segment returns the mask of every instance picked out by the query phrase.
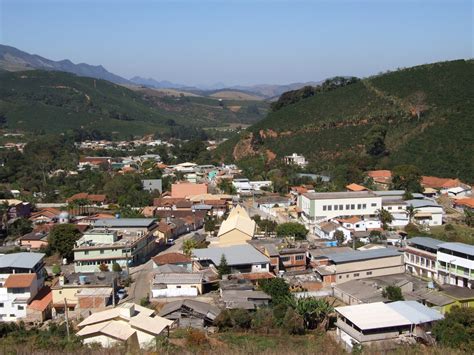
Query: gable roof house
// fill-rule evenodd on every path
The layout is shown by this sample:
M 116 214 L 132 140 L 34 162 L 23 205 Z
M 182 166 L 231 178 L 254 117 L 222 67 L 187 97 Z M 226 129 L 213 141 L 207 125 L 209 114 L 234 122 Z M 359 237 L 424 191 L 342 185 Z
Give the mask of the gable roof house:
M 177 327 L 186 328 L 190 327 L 195 328 L 203 328 L 212 325 L 217 316 L 220 314 L 221 310 L 217 307 L 205 302 L 196 301 L 196 300 L 185 299 L 177 301 L 166 303 L 159 313 L 160 316 L 173 321 L 177 321 Z
M 168 336 L 170 328 L 174 327 L 174 321 L 155 315 L 155 311 L 132 303 L 124 303 L 118 307 L 100 312 L 94 313 L 77 325 L 81 329 L 75 334 L 79 336 L 84 344 L 98 343 L 107 348 L 121 343 L 125 343 L 130 346 L 144 348 L 154 344 L 157 336 L 163 335 Z

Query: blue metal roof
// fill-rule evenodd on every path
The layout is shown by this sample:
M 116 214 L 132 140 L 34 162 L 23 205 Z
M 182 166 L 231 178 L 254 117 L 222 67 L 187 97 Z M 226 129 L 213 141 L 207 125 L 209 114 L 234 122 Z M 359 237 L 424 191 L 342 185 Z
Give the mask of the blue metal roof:
M 436 250 L 438 249 L 439 245 L 444 243 L 443 241 L 436 239 L 428 237 L 413 237 L 415 238 L 407 239 L 407 243 L 410 244 L 414 244 L 422 246 L 428 248 Z
M 474 246 L 462 243 L 443 243 L 438 246 L 438 248 L 441 248 L 446 249 L 465 254 L 472 256 L 474 256 Z
M 21 268 L 30 269 L 34 268 L 36 264 L 37 264 L 44 258 L 45 254 L 41 253 L 25 252 L 21 252 L 17 253 L 7 254 L 0 256 L 0 268 L 6 268 L 10 267 L 15 268 Z
M 390 303 L 386 305 L 407 319 L 413 324 L 420 324 L 434 321 L 439 320 L 445 318 L 442 314 L 435 310 L 427 307 L 415 301 L 399 301 Z
M 362 251 L 351 251 L 340 253 L 331 253 L 324 255 L 334 262 L 335 264 L 342 263 L 358 261 L 388 257 L 397 256 L 402 254 L 396 249 L 388 248 L 378 249 Z

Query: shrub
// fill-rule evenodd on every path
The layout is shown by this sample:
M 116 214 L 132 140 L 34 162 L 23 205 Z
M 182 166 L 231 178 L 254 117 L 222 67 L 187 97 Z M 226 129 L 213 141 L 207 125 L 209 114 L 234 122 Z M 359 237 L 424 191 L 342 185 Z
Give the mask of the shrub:
M 256 311 L 251 322 L 251 327 L 253 330 L 260 331 L 267 333 L 276 326 L 276 324 L 272 310 L 269 308 L 260 308 L 256 310 Z
M 112 266 L 112 271 L 117 272 L 121 272 L 122 270 L 121 266 L 118 263 L 114 262 Z
M 455 229 L 453 225 L 448 223 L 448 224 L 445 225 L 445 231 L 447 232 L 452 231 L 456 230 Z
M 208 340 L 205 333 L 199 330 L 195 329 L 189 329 L 189 330 L 186 336 L 186 345 L 190 347 L 199 347 L 204 345 L 208 343 Z
M 285 331 L 289 334 L 304 334 L 305 330 L 304 325 L 304 320 L 294 309 L 290 308 L 286 312 L 282 326 Z
M 99 265 L 99 270 L 102 272 L 108 272 L 109 270 L 109 268 L 107 264 L 103 263 Z
M 231 314 L 234 326 L 243 329 L 249 329 L 251 325 L 252 318 L 250 314 L 247 310 L 243 309 L 236 309 L 231 312 Z
M 53 275 L 59 275 L 61 272 L 61 267 L 59 265 L 55 264 L 52 267 L 52 271 Z
M 215 318 L 214 323 L 218 328 L 220 331 L 225 330 L 229 328 L 232 328 L 233 324 L 232 317 L 229 310 L 224 310 Z

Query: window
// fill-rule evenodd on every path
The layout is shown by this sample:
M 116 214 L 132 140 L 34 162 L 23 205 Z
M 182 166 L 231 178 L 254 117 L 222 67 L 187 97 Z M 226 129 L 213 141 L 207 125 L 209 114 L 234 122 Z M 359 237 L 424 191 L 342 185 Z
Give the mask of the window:
M 350 205 L 348 204 L 346 204 L 346 210 L 349 210 L 350 209 Z
M 327 210 L 327 206 L 325 205 L 323 205 L 323 211 L 326 211 Z
M 305 256 L 303 255 L 296 255 L 295 259 L 300 261 L 303 260 L 304 260 Z
M 59 294 L 62 294 L 62 291 L 60 289 Z
M 335 211 L 338 210 L 338 205 L 334 205 L 334 209 Z
M 290 261 L 290 257 L 283 257 L 281 258 L 282 262 L 289 262 Z
M 10 317 L 15 317 L 15 314 L 10 314 Z
M 390 206 L 386 209 L 391 210 L 392 210 L 392 207 Z
M 358 204 L 357 207 L 357 209 L 361 209 L 361 204 Z
M 358 273 L 354 273 L 353 277 L 354 276 L 355 277 L 359 277 L 360 274 Z
M 351 204 L 351 210 L 354 210 L 355 208 L 355 204 Z
M 331 211 L 332 209 L 332 205 L 328 205 L 328 211 Z
M 366 203 L 365 205 L 364 203 L 362 206 L 363 209 L 366 209 L 367 207 Z
M 348 275 L 347 273 L 346 278 L 349 278 L 349 274 Z
M 398 206 L 398 210 L 402 210 L 404 208 L 402 206 Z
M 0 308 L 3 308 L 4 307 L 4 303 L 0 303 Z
M 104 254 L 104 250 L 100 250 L 100 254 Z
M 84 251 L 84 255 L 88 255 L 89 253 L 89 251 Z
M 18 310 L 24 310 L 24 306 L 20 305 L 18 305 L 17 309 L 18 307 Z
M 367 274 L 365 275 L 372 275 L 372 272 L 370 271 L 365 273 Z
M 378 205 L 375 203 L 371 203 L 372 208 L 373 207 L 376 207 Z
M 180 289 L 182 287 L 180 286 L 176 286 L 176 288 Z
M 339 275 L 339 279 L 342 279 L 342 275 Z

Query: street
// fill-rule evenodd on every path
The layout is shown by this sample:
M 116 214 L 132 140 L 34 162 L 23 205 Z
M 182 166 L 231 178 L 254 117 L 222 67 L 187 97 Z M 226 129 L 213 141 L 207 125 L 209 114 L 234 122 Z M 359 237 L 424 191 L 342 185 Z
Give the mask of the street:
M 145 264 L 130 268 L 130 274 L 134 281 L 131 286 L 128 292 L 130 294 L 121 302 L 128 302 L 132 301 L 139 304 L 141 299 L 149 296 L 150 292 L 150 284 L 154 274 L 153 267 L 153 262 L 150 258 Z M 196 233 L 203 233 L 203 228 L 180 236 L 175 240 L 175 244 L 169 247 L 165 247 L 166 249 L 160 251 L 155 255 L 159 255 L 176 252 L 182 253 L 183 242 L 192 237 Z

